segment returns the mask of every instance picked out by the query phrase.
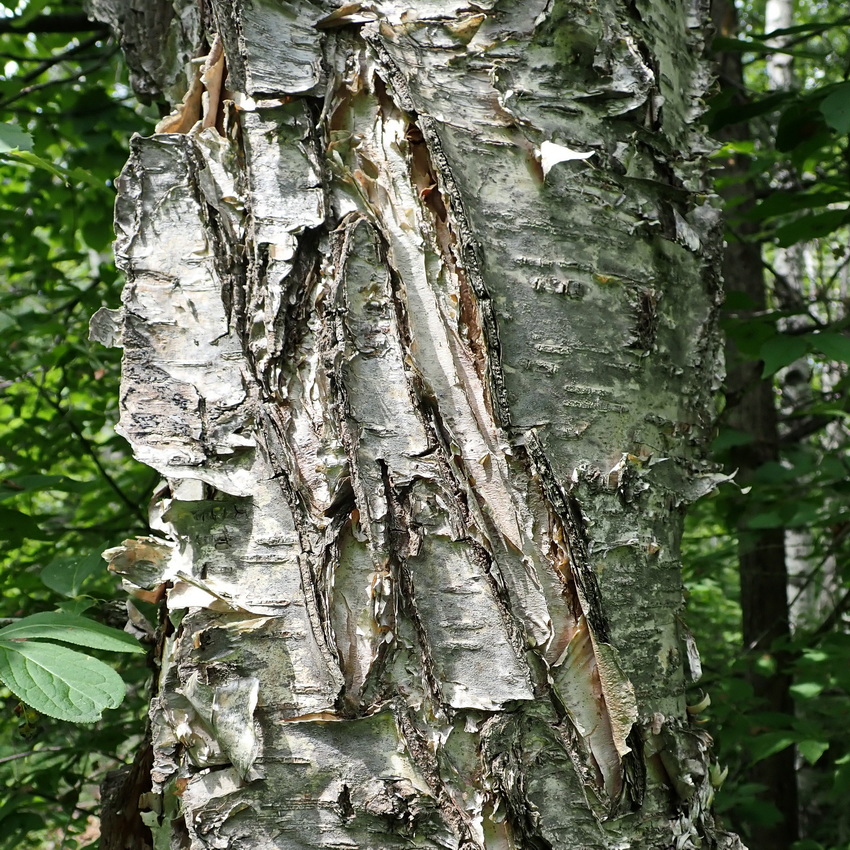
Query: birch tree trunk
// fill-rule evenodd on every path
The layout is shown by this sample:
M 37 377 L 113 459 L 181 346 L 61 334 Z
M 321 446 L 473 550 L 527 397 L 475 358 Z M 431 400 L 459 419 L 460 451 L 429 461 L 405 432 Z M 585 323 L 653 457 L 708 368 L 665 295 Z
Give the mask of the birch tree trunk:
M 138 457 L 165 478 L 152 510 L 160 537 L 127 542 L 108 557 L 131 588 L 166 599 L 159 673 L 152 705 L 152 789 L 141 800 L 156 848 L 639 848 L 741 847 L 712 822 L 708 736 L 688 720 L 685 667 L 699 664 L 683 625 L 678 547 L 684 506 L 714 485 L 699 459 L 718 382 L 718 216 L 707 195 L 704 140 L 696 124 L 706 83 L 702 11 L 683 2 L 460 2 L 421 0 L 413 4 L 213 0 L 208 4 L 95 0 L 91 10 L 123 33 L 138 90 L 180 103 L 151 138 L 136 138 L 118 186 L 116 256 L 127 277 L 122 309 L 96 315 L 92 334 L 124 348 L 120 430 Z

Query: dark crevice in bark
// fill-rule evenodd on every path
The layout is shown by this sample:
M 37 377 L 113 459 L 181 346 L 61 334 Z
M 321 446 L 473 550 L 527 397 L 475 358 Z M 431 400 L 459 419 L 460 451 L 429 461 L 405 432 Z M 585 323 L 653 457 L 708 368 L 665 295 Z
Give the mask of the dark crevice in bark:
M 549 463 L 542 446 L 533 432 L 527 432 L 525 446 L 530 463 L 543 488 L 551 508 L 562 524 L 566 534 L 572 575 L 577 587 L 587 601 L 587 609 L 584 613 L 597 638 L 603 642 L 610 642 L 610 628 L 603 607 L 600 587 L 589 558 L 587 533 L 581 509 L 574 497 L 563 491 Z
M 480 250 L 474 238 L 461 195 L 448 160 L 443 150 L 436 121 L 426 115 L 419 115 L 414 106 L 404 74 L 383 45 L 379 36 L 367 36 L 366 40 L 376 53 L 392 90 L 386 93 L 394 99 L 399 110 L 408 114 L 410 124 L 416 127 L 415 133 L 424 139 L 425 168 L 435 177 L 440 198 L 423 203 L 439 217 L 440 207 L 448 212 L 448 225 L 457 249 L 457 263 L 450 253 L 446 260 L 450 267 L 463 269 L 476 298 L 487 356 L 487 387 L 493 414 L 497 425 L 508 429 L 511 423 L 506 384 L 501 362 L 501 353 L 495 309 L 486 287 L 481 269 Z
M 326 578 L 324 574 L 322 553 L 314 548 L 315 532 L 309 508 L 297 488 L 293 486 L 290 469 L 281 462 L 281 458 L 292 459 L 292 449 L 288 442 L 283 425 L 279 421 L 279 415 L 273 403 L 261 406 L 259 414 L 260 424 L 257 433 L 261 449 L 285 500 L 289 506 L 300 542 L 301 553 L 298 562 L 301 575 L 301 583 L 309 619 L 316 640 L 316 644 L 329 668 L 337 667 L 336 653 L 330 614 L 323 605 L 327 595 Z
M 405 552 L 409 550 L 410 530 L 408 517 L 412 514 L 407 491 L 398 494 L 397 502 L 389 504 L 392 544 L 391 559 L 394 563 L 394 572 L 397 579 L 399 612 L 408 619 L 413 626 L 419 645 L 421 655 L 423 676 L 433 701 L 442 711 L 446 711 L 448 705 L 443 694 L 439 678 L 436 672 L 426 628 L 422 617 L 417 607 L 415 588 L 412 574 L 406 562 Z
M 443 818 L 459 841 L 458 850 L 477 850 L 479 843 L 473 840 L 465 815 L 452 797 L 441 775 L 439 763 L 427 741 L 416 726 L 415 718 L 402 704 L 396 703 L 393 708 L 400 731 L 408 752 L 426 780 L 432 795 L 436 801 Z
M 292 269 L 287 278 L 287 287 L 284 298 L 287 308 L 276 316 L 272 334 L 276 340 L 282 340 L 281 350 L 277 358 L 270 358 L 269 369 L 273 360 L 289 363 L 295 362 L 295 355 L 307 330 L 305 321 L 310 309 L 309 303 L 317 282 L 322 258 L 321 253 L 321 243 L 326 234 L 324 228 L 307 228 L 298 236 L 295 255 L 292 261 Z M 281 386 L 273 386 L 272 377 L 268 373 L 263 376 L 263 387 L 273 397 L 279 397 Z M 280 381 L 289 376 L 281 368 Z

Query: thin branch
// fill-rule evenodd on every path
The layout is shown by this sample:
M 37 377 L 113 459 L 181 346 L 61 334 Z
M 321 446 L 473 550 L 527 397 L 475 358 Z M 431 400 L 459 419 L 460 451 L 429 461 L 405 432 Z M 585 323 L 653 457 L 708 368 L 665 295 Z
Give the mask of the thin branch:
M 104 467 L 94 447 L 74 422 L 69 412 L 42 387 L 32 382 L 40 396 L 58 413 L 64 418 L 69 428 L 82 445 L 84 450 L 90 457 L 104 480 L 120 499 L 140 521 L 144 528 L 148 528 L 148 522 L 141 507 L 128 496 Z
M 819 415 L 814 415 L 803 420 L 794 428 L 790 429 L 779 441 L 780 447 L 794 446 L 802 440 L 816 433 L 835 420 L 835 416 Z
M 67 60 L 93 46 L 103 39 L 100 33 L 96 33 L 87 39 L 77 44 L 70 47 L 64 51 L 44 60 L 39 66 L 28 72 L 20 78 L 22 82 L 30 82 L 35 79 L 55 65 Z
M 45 747 L 40 749 L 17 753 L 3 757 L 0 757 L 0 764 L 1 764 L 43 753 L 64 751 L 71 748 L 63 746 L 53 746 L 49 747 Z
M 850 589 L 843 594 L 830 613 L 816 630 L 812 633 L 811 638 L 813 641 L 821 637 L 838 625 L 843 615 L 850 607 Z
M 0 34 L 8 33 L 13 34 L 67 33 L 88 32 L 97 30 L 105 33 L 109 31 L 105 25 L 91 20 L 83 13 L 74 14 L 56 14 L 40 15 L 20 25 L 18 18 L 0 19 Z
M 119 48 L 116 46 L 101 56 L 98 62 L 80 70 L 79 72 L 59 79 L 51 80 L 25 87 L 16 94 L 8 98 L 4 101 L 0 102 L 0 108 L 6 108 L 11 104 L 33 93 L 53 86 L 76 82 L 82 77 L 88 74 L 98 70 L 104 66 L 112 56 L 118 52 Z

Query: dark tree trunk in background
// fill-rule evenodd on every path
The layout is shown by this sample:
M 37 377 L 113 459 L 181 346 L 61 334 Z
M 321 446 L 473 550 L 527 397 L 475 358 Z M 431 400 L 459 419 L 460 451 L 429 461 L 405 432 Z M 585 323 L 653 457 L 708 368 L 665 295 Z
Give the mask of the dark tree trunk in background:
M 314 2 L 176 2 L 172 18 L 144 27 L 144 4 L 96 0 L 93 12 L 122 29 L 145 96 L 181 103 L 150 138 L 137 138 L 118 186 L 116 253 L 127 278 L 122 310 L 97 315 L 95 335 L 124 345 L 120 431 L 166 482 L 153 513 L 161 539 L 129 541 L 110 558 L 129 586 L 166 589 L 169 620 L 151 717 L 154 759 L 147 815 L 158 848 L 701 848 L 741 846 L 712 826 L 707 734 L 689 724 L 685 703 L 686 659 L 697 660 L 683 637 L 679 544 L 683 506 L 714 486 L 699 460 L 720 376 L 717 332 L 719 224 L 707 195 L 705 151 L 697 120 L 708 81 L 700 13 L 669 3 L 484 2 L 477 12 L 445 0 L 365 8 Z
M 784 528 L 753 529 L 746 526 L 747 514 L 742 503 L 738 533 L 738 544 L 743 644 L 753 662 L 761 655 L 771 656 L 777 672 L 763 676 L 751 665 L 751 683 L 764 711 L 793 715 L 789 652 L 776 648 L 787 644 L 790 634 L 785 537 Z M 727 425 L 751 437 L 749 442 L 733 449 L 730 465 L 740 486 L 747 487 L 761 465 L 779 459 L 779 440 L 777 411 L 772 379 L 761 379 L 762 363 L 741 356 L 731 341 L 727 346 Z M 789 747 L 757 763 L 749 772 L 750 780 L 764 786 L 763 798 L 775 805 L 782 818 L 772 826 L 760 826 L 750 842 L 751 850 L 787 850 L 798 838 L 798 806 L 794 747 Z M 758 230 L 758 223 L 741 222 L 724 248 L 723 275 L 727 296 L 733 304 L 743 295 L 748 307 L 732 311 L 743 319 L 766 309 L 766 285 L 760 243 L 751 240 Z M 737 17 L 733 4 L 722 0 L 714 0 L 712 11 L 718 33 L 735 38 L 737 31 Z M 720 83 L 741 92 L 743 78 L 740 53 L 721 54 Z M 740 194 L 749 167 L 746 157 L 731 156 L 724 164 L 724 176 L 737 178 L 737 184 L 729 188 L 730 195 Z M 743 125 L 736 125 L 724 131 L 727 141 L 749 137 Z

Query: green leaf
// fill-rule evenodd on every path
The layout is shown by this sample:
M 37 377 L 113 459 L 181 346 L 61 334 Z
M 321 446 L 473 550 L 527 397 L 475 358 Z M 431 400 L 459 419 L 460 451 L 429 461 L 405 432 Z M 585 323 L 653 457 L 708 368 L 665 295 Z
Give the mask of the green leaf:
M 816 137 L 826 129 L 823 115 L 814 103 L 810 100 L 795 100 L 782 114 L 778 122 L 775 141 L 776 149 L 783 152 L 792 150 L 808 140 Z
M 4 123 L 0 123 L 0 153 L 10 152 L 16 150 L 31 151 L 33 143 L 32 137 L 18 126 L 13 124 Z
M 765 733 L 756 737 L 750 741 L 749 747 L 753 764 L 763 760 L 787 748 L 795 743 L 795 738 L 793 734 L 785 731 L 774 731 Z
M 798 743 L 797 748 L 801 755 L 810 765 L 814 765 L 829 747 L 828 742 L 813 740 L 805 740 Z
M 90 553 L 85 555 L 75 555 L 55 559 L 42 570 L 40 576 L 43 583 L 50 589 L 63 596 L 72 597 L 78 596 L 82 585 L 88 577 L 105 569 L 105 564 L 99 553 Z
M 61 641 L 91 648 L 115 652 L 145 653 L 145 649 L 131 636 L 123 632 L 86 618 L 62 612 L 44 612 L 25 617 L 5 627 L 0 630 L 0 640 L 28 640 L 36 638 Z
M 0 506 L 0 540 L 10 541 L 13 545 L 19 545 L 25 538 L 44 539 L 44 533 L 40 530 L 38 522 L 31 516 L 16 510 Z
M 23 151 L 14 150 L 7 152 L 3 152 L 5 156 L 25 163 L 32 166 L 43 169 L 58 177 L 65 183 L 69 183 L 68 176 L 66 170 L 58 167 L 30 151 Z
M 825 686 L 823 682 L 801 682 L 791 686 L 789 689 L 793 694 L 803 699 L 811 699 L 817 697 L 823 691 Z
M 781 247 L 788 247 L 802 241 L 807 241 L 829 235 L 844 224 L 850 221 L 850 213 L 844 209 L 836 209 L 817 214 L 802 217 L 776 230 L 777 243 Z
M 843 83 L 838 86 L 828 95 L 824 98 L 820 105 L 820 109 L 829 126 L 842 134 L 850 133 L 850 83 Z
M 736 103 L 725 104 L 715 111 L 712 107 L 708 115 L 710 129 L 714 132 L 726 126 L 746 122 L 755 117 L 778 110 L 794 97 L 788 92 L 777 92 L 744 104 Z
M 778 47 L 774 45 L 766 45 L 751 41 L 720 36 L 713 39 L 712 46 L 713 51 L 734 52 L 749 52 L 765 54 L 782 54 L 795 56 L 803 58 L 810 58 L 823 61 L 825 57 L 824 51 L 802 50 Z
M 104 709 L 118 707 L 124 698 L 125 686 L 117 672 L 99 660 L 59 645 L 29 641 L 13 642 L 0 640 L 0 680 L 20 699 L 41 713 L 57 719 L 78 723 L 93 723 L 100 719 Z
M 718 453 L 734 447 L 751 444 L 754 440 L 753 434 L 731 428 L 721 428 L 718 434 L 711 443 L 711 448 L 712 452 Z
M 95 485 L 89 482 L 76 481 L 66 476 L 60 475 L 33 474 L 17 476 L 13 479 L 5 479 L 0 486 L 0 500 L 19 495 L 25 492 L 47 491 L 76 492 L 83 492 L 90 491 Z
M 743 218 L 751 220 L 761 220 L 794 212 L 826 206 L 833 203 L 839 203 L 848 201 L 848 193 L 828 188 L 823 189 L 819 188 L 810 192 L 794 191 L 775 191 L 753 207 Z
M 835 27 L 842 27 L 846 25 L 850 16 L 844 15 L 836 19 L 828 22 L 816 21 L 812 23 L 800 24 L 785 28 L 776 29 L 766 33 L 751 34 L 751 38 L 763 40 L 772 39 L 780 36 L 804 33 L 818 34 Z
M 773 374 L 781 368 L 789 365 L 806 354 L 808 350 L 808 344 L 804 338 L 797 336 L 791 336 L 779 334 L 771 337 L 762 344 L 759 353 L 759 358 L 764 362 L 762 377 L 765 378 Z
M 850 364 L 850 337 L 841 334 L 833 333 L 819 333 L 810 335 L 809 339 L 813 347 L 819 351 L 831 360 Z

